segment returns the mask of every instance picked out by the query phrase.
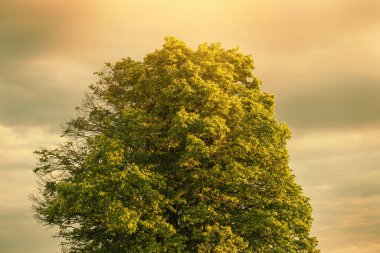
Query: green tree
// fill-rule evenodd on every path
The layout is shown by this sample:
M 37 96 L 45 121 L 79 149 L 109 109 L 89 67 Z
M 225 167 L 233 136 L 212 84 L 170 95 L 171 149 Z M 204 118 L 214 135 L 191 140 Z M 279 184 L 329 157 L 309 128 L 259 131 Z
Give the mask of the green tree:
M 33 197 L 37 218 L 44 223 L 59 228 L 58 236 L 63 238 L 64 252 L 212 252 L 216 253 L 259 252 L 287 253 L 320 252 L 316 248 L 317 241 L 309 235 L 312 220 L 309 199 L 303 195 L 301 187 L 296 184 L 288 163 L 286 143 L 290 136 L 290 132 L 285 124 L 279 124 L 274 117 L 274 97 L 260 90 L 261 82 L 253 76 L 253 59 L 235 49 L 225 50 L 219 44 L 201 44 L 195 51 L 173 37 L 167 37 L 163 48 L 147 55 L 141 63 L 128 58 L 106 66 L 102 71 L 96 73 L 99 78 L 97 84 L 91 85 L 76 118 L 66 124 L 63 134 L 67 141 L 55 149 L 42 149 L 36 152 L 39 156 L 39 165 L 34 171 L 42 181 L 41 194 Z

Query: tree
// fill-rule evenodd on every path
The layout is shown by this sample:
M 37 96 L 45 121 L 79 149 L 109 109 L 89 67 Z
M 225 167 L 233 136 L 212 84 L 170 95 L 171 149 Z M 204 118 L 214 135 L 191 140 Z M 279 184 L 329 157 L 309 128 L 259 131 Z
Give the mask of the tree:
M 281 253 L 320 252 L 316 249 L 317 241 L 309 235 L 312 220 L 309 199 L 303 195 L 301 187 L 296 184 L 288 164 L 287 141 L 290 137 L 290 132 L 285 124 L 277 122 L 274 117 L 274 96 L 261 91 L 261 83 L 253 74 L 253 59 L 236 49 L 224 50 L 220 44 L 201 44 L 195 51 L 173 37 L 167 37 L 163 48 L 147 55 L 141 63 L 128 58 L 112 64 L 108 63 L 102 71 L 95 73 L 99 78 L 96 84 L 91 85 L 76 118 L 66 124 L 63 132 L 66 142 L 55 149 L 42 149 L 36 152 L 39 156 L 39 166 L 34 170 L 42 181 L 41 194 L 33 197 L 36 216 L 42 223 L 60 228 L 57 236 L 63 237 L 64 252 L 229 252 L 266 252 Z

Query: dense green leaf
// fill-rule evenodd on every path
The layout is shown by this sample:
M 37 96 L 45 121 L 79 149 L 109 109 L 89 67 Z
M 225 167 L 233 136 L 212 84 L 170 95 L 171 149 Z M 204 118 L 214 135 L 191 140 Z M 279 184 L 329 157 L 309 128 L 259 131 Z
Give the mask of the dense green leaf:
M 127 58 L 113 64 L 107 63 L 103 70 L 96 73 L 100 80 L 95 84 L 91 85 L 76 118 L 67 123 L 63 133 L 68 142 L 53 150 L 43 149 L 36 152 L 40 158 L 39 166 L 34 170 L 42 180 L 41 195 L 34 196 L 36 216 L 46 224 L 57 226 L 63 239 L 63 252 L 223 252 L 282 253 L 318 252 L 316 239 L 309 235 L 312 220 L 309 199 L 303 195 L 301 187 L 296 184 L 288 163 L 286 144 L 291 134 L 286 125 L 278 123 L 274 117 L 274 96 L 261 91 L 261 82 L 253 74 L 253 61 L 251 57 L 243 54 L 236 48 L 228 50 L 222 48 L 220 44 L 201 44 L 197 50 L 190 49 L 182 42 L 172 37 L 167 37 L 163 48 L 149 54 L 140 62 Z

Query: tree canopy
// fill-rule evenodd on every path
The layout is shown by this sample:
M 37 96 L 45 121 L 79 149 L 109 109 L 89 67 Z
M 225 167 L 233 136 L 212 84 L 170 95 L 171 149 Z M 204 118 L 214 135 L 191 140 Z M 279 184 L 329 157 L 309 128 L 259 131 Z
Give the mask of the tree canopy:
M 107 63 L 102 71 L 96 72 L 99 81 L 90 86 L 76 117 L 65 125 L 63 132 L 66 142 L 54 149 L 41 149 L 37 151 L 39 162 L 35 172 L 41 180 L 41 193 L 33 197 L 36 217 L 45 224 L 59 227 L 58 237 L 63 238 L 63 252 L 182 252 L 217 253 L 260 252 L 287 253 L 318 252 L 316 239 L 310 236 L 312 220 L 309 199 L 303 195 L 301 187 L 296 183 L 288 162 L 286 143 L 290 136 L 290 132 L 286 124 L 277 122 L 274 116 L 274 96 L 261 91 L 261 82 L 253 74 L 253 57 L 241 53 L 238 48 L 225 50 L 220 43 L 202 44 L 194 51 L 176 38 L 167 37 L 162 48 L 146 55 L 142 62 L 126 58 L 113 64 Z

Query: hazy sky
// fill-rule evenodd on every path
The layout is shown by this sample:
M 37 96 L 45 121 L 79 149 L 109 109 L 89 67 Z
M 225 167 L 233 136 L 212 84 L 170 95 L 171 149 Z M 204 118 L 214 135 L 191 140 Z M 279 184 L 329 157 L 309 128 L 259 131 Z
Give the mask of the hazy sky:
M 113 62 L 123 57 L 130 57 L 139 60 L 146 54 L 162 46 L 165 35 L 173 35 L 195 48 L 199 43 L 220 41 L 225 48 L 239 46 L 244 53 L 253 55 L 256 67 L 255 75 L 263 81 L 263 89 L 276 95 L 276 117 L 290 126 L 294 135 L 288 146 L 291 162 L 297 180 L 312 199 L 314 221 L 312 233 L 319 239 L 322 253 L 380 253 L 380 81 L 380 2 L 367 0 L 201 0 L 127 0 L 121 1 L 75 0 L 0 0 L 0 253 L 50 253 L 59 251 L 59 241 L 50 237 L 54 232 L 41 226 L 34 220 L 28 195 L 36 191 L 36 179 L 32 172 L 36 162 L 32 150 L 59 143 L 60 125 L 75 115 L 75 107 L 79 105 L 84 92 L 95 79 L 92 73 L 102 68 L 105 62 Z

